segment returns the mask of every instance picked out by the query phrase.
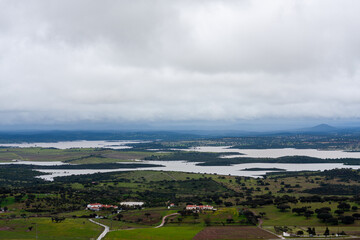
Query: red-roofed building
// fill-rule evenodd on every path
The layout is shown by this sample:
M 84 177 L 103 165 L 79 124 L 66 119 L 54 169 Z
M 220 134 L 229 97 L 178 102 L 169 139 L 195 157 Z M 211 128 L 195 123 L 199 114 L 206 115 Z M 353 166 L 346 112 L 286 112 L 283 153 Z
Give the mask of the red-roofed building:
M 111 208 L 118 209 L 118 206 L 114 205 L 106 205 L 98 203 L 92 203 L 94 204 L 89 204 L 87 205 L 87 209 L 95 211 L 98 211 L 104 208 L 107 209 Z
M 214 210 L 213 206 L 207 205 L 187 205 L 186 208 L 186 210 Z

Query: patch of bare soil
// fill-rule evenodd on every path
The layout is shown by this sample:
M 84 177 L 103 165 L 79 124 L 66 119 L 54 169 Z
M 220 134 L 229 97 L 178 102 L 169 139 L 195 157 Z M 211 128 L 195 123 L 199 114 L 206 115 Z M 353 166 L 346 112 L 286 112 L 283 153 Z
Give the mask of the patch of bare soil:
M 0 227 L 0 231 L 7 231 L 11 230 L 11 228 L 6 226 L 4 227 Z
M 278 237 L 270 233 L 256 227 L 250 226 L 229 226 L 219 227 L 215 226 L 217 227 L 207 227 L 198 233 L 193 239 L 196 240 L 205 240 L 228 239 L 273 239 L 278 238 Z

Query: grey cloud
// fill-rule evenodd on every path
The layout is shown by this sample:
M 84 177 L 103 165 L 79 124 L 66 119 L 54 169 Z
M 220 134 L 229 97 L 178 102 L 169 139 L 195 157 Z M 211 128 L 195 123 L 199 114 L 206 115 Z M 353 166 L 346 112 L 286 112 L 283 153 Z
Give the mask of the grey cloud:
M 124 121 L 231 120 L 273 118 L 360 118 L 360 68 L 360 21 L 358 1 L 157 1 L 80 1 L 0 1 L 0 124 L 43 122 L 109 121 L 118 122 Z

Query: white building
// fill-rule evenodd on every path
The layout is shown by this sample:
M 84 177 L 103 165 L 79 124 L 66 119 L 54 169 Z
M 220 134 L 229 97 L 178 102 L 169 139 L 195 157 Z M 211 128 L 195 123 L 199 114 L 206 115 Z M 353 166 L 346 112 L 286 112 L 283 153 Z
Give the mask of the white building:
M 135 207 L 140 207 L 144 205 L 144 202 L 120 202 L 121 207 L 122 206 Z
M 186 210 L 214 210 L 214 207 L 210 205 L 187 205 L 186 208 Z
M 95 211 L 98 211 L 104 208 L 107 209 L 111 208 L 116 209 L 118 209 L 118 206 L 114 205 L 106 205 L 98 203 L 92 203 L 94 204 L 89 204 L 87 205 L 87 209 Z

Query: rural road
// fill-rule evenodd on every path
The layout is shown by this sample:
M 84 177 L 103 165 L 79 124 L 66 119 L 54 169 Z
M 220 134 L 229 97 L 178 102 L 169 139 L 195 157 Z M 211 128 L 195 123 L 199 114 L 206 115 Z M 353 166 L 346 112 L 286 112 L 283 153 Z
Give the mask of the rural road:
M 98 240 L 100 240 L 105 237 L 105 236 L 109 231 L 110 230 L 109 226 L 107 226 L 103 224 L 97 222 L 91 219 L 88 220 L 93 223 L 94 223 L 103 227 L 104 227 L 104 231 L 101 233 L 97 239 Z
M 164 216 L 160 225 L 155 227 L 156 228 L 158 228 L 163 227 L 166 221 L 166 218 L 172 216 L 180 214 L 178 213 L 174 213 L 172 214 L 171 214 Z
M 91 222 L 101 226 L 105 228 L 103 232 L 101 233 L 97 239 L 98 240 L 100 240 L 106 236 L 106 235 L 110 230 L 109 226 L 107 226 L 103 224 L 97 222 L 91 219 L 88 220 L 91 221 Z M 180 213 L 172 213 L 174 214 L 170 214 L 163 217 L 162 220 L 161 224 L 153 228 L 158 228 L 163 227 L 166 221 L 166 218 L 172 216 L 178 215 Z M 127 229 L 125 230 L 140 229 L 138 228 L 132 228 L 131 229 Z
M 276 236 L 281 239 L 285 239 L 282 235 L 278 235 L 266 229 L 263 229 L 262 227 L 263 221 L 260 217 L 259 222 L 259 223 L 257 227 L 267 232 Z

